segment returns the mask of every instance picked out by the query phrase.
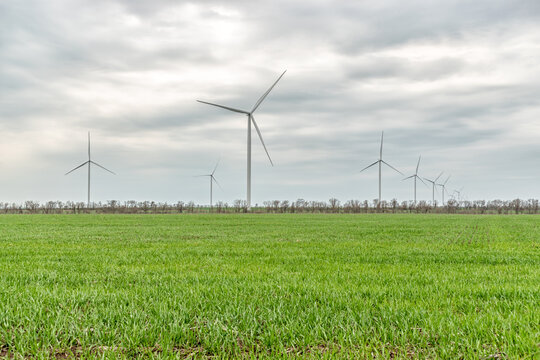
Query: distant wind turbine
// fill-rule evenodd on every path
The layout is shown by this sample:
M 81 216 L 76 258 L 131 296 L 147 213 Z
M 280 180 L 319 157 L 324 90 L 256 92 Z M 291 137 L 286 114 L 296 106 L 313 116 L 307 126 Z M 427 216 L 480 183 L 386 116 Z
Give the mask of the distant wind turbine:
M 402 180 L 406 180 L 412 178 L 414 179 L 414 204 L 416 207 L 417 199 L 417 179 L 418 179 L 427 186 L 425 182 L 423 181 L 421 177 L 418 176 L 419 165 L 421 160 L 421 156 L 419 156 L 419 157 L 416 169 L 415 174 L 405 178 L 405 179 Z
M 458 196 L 458 201 L 461 201 L 461 194 L 464 188 L 465 187 L 461 187 L 460 190 L 454 190 L 453 193 L 456 193 Z
M 219 161 L 218 161 L 215 166 L 215 167 L 212 172 L 213 173 L 200 175 L 196 176 L 198 177 L 209 177 L 210 183 L 210 208 L 212 208 L 213 202 L 213 182 L 215 182 L 221 189 L 221 187 L 216 179 L 214 175 L 218 167 L 219 163 Z
M 67 175 L 80 168 L 86 165 L 88 165 L 88 191 L 87 206 L 90 207 L 90 196 L 91 170 L 91 166 L 92 164 L 101 168 L 115 175 L 117 175 L 115 173 L 99 164 L 91 160 L 90 136 L 90 132 L 88 132 L 88 160 L 85 162 L 66 173 L 65 175 Z
M 383 143 L 384 132 L 383 130 L 381 137 L 380 155 L 379 160 L 376 161 L 370 165 L 362 169 L 360 172 L 362 172 L 373 166 L 378 164 L 379 176 L 379 189 L 378 206 L 380 206 L 381 202 L 381 185 L 382 169 L 382 165 L 383 163 L 397 172 L 402 175 L 404 174 L 386 162 L 382 159 Z
M 248 211 L 251 210 L 251 124 L 253 123 L 259 137 L 266 153 L 272 166 L 273 166 L 273 163 L 268 152 L 258 126 L 254 118 L 253 114 L 261 104 L 278 82 L 282 78 L 286 71 L 286 69 L 279 77 L 271 87 L 261 96 L 250 111 L 238 109 L 204 101 L 198 100 L 198 102 L 222 108 L 231 111 L 247 115 L 247 158 L 247 207 Z
M 442 204 L 444 207 L 445 203 L 444 200 L 445 190 L 447 193 L 446 186 L 446 185 L 451 176 L 450 174 L 442 184 L 436 184 L 442 188 Z
M 442 177 L 443 172 L 441 172 L 436 178 L 432 180 L 425 178 L 424 179 L 429 182 L 432 183 L 432 203 L 435 207 L 435 186 L 437 185 L 436 182 L 440 177 L 441 175 Z

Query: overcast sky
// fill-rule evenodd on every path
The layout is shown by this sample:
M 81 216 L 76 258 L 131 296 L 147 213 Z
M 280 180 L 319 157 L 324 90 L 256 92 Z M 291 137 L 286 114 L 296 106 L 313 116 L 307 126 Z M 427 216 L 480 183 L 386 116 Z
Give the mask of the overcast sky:
M 211 172 L 218 158 L 222 160 L 215 174 L 223 189 L 215 188 L 214 200 L 245 199 L 246 177 L 246 116 L 195 102 L 199 99 L 248 110 L 286 68 L 287 72 L 255 114 L 275 167 L 271 166 L 253 129 L 252 203 L 275 199 L 376 199 L 378 169 L 360 170 L 378 159 L 381 130 L 386 132 L 383 159 L 407 175 L 411 175 L 421 154 L 420 175 L 430 178 L 444 170 L 450 191 L 463 187 L 468 199 L 540 198 L 540 4 L 539 0 L 307 1 L 147 1 L 137 0 L 53 1 L 0 0 L 0 201 L 49 200 L 86 200 L 86 169 L 64 176 L 67 171 L 87 160 L 87 131 L 92 133 L 92 159 L 117 173 L 116 177 L 98 168 L 92 170 L 93 200 L 140 200 L 208 202 L 209 180 L 193 176 Z M 409 200 L 412 196 L 412 183 L 389 168 L 383 168 L 383 199 Z M 419 184 L 419 199 L 431 199 L 431 189 Z

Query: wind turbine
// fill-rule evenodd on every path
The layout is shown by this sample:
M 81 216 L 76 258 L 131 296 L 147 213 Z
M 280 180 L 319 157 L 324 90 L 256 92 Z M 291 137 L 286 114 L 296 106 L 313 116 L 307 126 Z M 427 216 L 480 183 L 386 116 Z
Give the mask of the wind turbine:
M 458 201 L 461 201 L 461 194 L 464 188 L 465 187 L 461 187 L 460 190 L 454 190 L 453 193 L 457 193 L 458 197 Z
M 416 197 L 417 191 L 417 179 L 418 179 L 427 186 L 425 182 L 423 181 L 421 177 L 418 176 L 418 172 L 419 166 L 421 160 L 421 156 L 419 156 L 419 157 L 416 169 L 415 174 L 405 178 L 402 180 L 408 180 L 406 179 L 414 178 L 414 204 L 416 207 L 417 199 L 417 195 Z
M 432 183 L 432 203 L 435 207 L 435 196 L 434 198 L 435 191 L 436 181 L 442 176 L 443 172 L 441 172 L 436 178 L 432 180 L 425 178 L 424 179 L 429 182 Z
M 451 176 L 450 174 L 442 184 L 438 184 L 436 185 L 441 186 L 442 190 L 442 203 L 443 207 L 445 205 L 444 198 L 444 194 L 446 190 L 445 186 L 446 186 L 447 183 Z
M 383 130 L 381 137 L 380 155 L 379 159 L 370 165 L 362 169 L 360 172 L 362 172 L 375 165 L 378 164 L 379 174 L 379 189 L 378 206 L 380 206 L 381 202 L 381 183 L 382 169 L 382 165 L 383 163 L 394 170 L 402 175 L 404 174 L 386 162 L 382 159 L 383 143 L 384 132 Z
M 273 163 L 268 152 L 258 126 L 254 118 L 253 114 L 261 104 L 278 82 L 282 78 L 286 71 L 286 69 L 279 77 L 271 87 L 259 98 L 253 107 L 250 111 L 243 110 L 225 106 L 217 104 L 199 100 L 197 100 L 198 102 L 222 108 L 230 111 L 239 113 L 247 115 L 247 211 L 251 210 L 251 124 L 253 123 L 259 137 L 272 166 L 273 166 Z
M 215 166 L 211 174 L 205 174 L 196 176 L 199 177 L 209 177 L 210 183 L 210 208 L 212 208 L 213 203 L 212 199 L 213 191 L 213 182 L 214 182 L 221 188 L 214 175 L 216 171 L 219 164 L 219 161 L 218 161 Z
M 80 168 L 86 165 L 88 165 L 88 191 L 87 206 L 89 209 L 90 205 L 90 190 L 91 170 L 91 166 L 92 164 L 97 166 L 113 174 L 113 175 L 117 175 L 115 173 L 111 171 L 99 164 L 91 160 L 90 136 L 90 132 L 88 132 L 88 160 L 85 162 L 66 173 L 65 175 L 67 175 Z

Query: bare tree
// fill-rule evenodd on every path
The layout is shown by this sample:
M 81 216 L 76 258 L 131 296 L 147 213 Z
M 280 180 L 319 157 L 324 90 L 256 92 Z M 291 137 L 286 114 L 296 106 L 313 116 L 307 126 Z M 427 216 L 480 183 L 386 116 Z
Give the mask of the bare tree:
M 334 213 L 339 211 L 340 203 L 340 202 L 338 199 L 334 198 L 330 198 L 329 201 L 329 203 L 331 211 L 332 212 Z
M 283 200 L 285 201 L 282 201 L 280 205 L 281 211 L 282 213 L 286 213 L 290 205 L 289 201 L 287 200 Z

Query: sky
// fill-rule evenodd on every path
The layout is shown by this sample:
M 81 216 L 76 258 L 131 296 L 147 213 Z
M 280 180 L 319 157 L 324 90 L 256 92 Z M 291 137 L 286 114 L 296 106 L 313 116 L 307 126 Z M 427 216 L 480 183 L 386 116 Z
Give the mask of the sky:
M 252 204 L 270 200 L 376 199 L 378 191 L 377 168 L 359 171 L 378 159 L 381 134 L 384 130 L 383 159 L 407 176 L 413 174 L 420 155 L 419 175 L 433 179 L 443 170 L 449 192 L 462 188 L 466 199 L 489 199 L 540 198 L 540 4 L 537 0 L 449 0 L 313 1 L 275 0 L 263 1 L 81 0 L 59 1 L 0 0 L 0 202 L 63 200 L 86 201 L 86 170 L 82 168 L 65 177 L 65 173 L 87 160 L 87 133 L 91 131 L 93 160 L 118 174 L 113 175 L 96 167 L 92 169 L 92 201 L 120 200 L 189 201 L 209 204 L 209 180 L 195 175 L 208 174 L 220 160 L 215 176 L 222 188 L 214 186 L 214 201 L 230 202 L 245 198 L 247 116 L 195 102 L 200 99 L 248 111 L 284 70 L 288 70 L 254 115 L 275 166 L 269 162 L 254 129 L 252 133 Z M 382 173 L 382 199 L 411 200 L 414 184 L 386 166 Z M 431 199 L 431 188 L 418 183 L 418 199 Z

